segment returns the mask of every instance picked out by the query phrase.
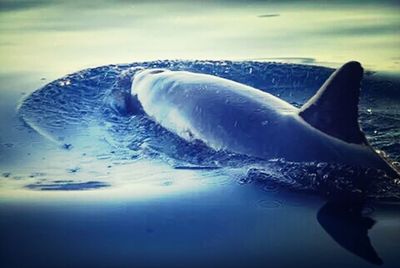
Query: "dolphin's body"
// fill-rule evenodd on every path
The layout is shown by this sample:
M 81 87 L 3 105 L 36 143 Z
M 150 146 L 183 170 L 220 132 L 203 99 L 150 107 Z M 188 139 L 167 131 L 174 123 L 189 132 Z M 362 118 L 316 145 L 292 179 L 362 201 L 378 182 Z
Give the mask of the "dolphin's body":
M 293 161 L 327 161 L 381 169 L 392 175 L 396 175 L 396 171 L 370 147 L 358 123 L 358 107 L 360 84 L 364 71 L 358 62 L 349 62 L 336 71 L 310 100 L 299 109 L 284 101 L 270 94 L 236 82 L 210 75 L 179 71 L 172 71 L 160 69 L 149 69 L 138 72 L 133 78 L 131 94 L 138 99 L 144 111 L 162 126 L 187 140 L 200 140 L 216 150 L 225 150 L 267 159 L 282 158 Z

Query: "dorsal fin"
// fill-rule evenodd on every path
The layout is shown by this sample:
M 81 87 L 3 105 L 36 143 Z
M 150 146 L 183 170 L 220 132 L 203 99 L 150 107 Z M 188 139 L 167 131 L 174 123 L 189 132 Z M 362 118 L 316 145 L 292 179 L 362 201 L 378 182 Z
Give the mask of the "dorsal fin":
M 345 64 L 334 72 L 311 99 L 303 105 L 299 113 L 302 118 L 312 126 L 329 135 L 350 143 L 363 144 L 367 144 L 364 134 L 360 129 L 358 121 L 358 107 L 360 91 L 360 85 L 363 75 L 363 69 L 358 62 L 352 61 Z

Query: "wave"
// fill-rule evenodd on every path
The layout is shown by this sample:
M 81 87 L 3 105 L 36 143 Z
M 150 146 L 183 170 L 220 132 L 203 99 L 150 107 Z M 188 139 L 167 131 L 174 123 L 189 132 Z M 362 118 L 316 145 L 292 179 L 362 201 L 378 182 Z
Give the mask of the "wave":
M 83 70 L 63 77 L 48 84 L 34 92 L 22 101 L 18 111 L 20 116 L 30 127 L 67 150 L 73 148 L 84 149 L 101 160 L 109 158 L 130 161 L 137 161 L 141 159 L 161 159 L 176 168 L 207 169 L 231 167 L 235 168 L 239 167 L 248 170 L 241 182 L 256 181 L 269 184 L 275 183 L 290 189 L 318 192 L 328 196 L 340 193 L 354 196 L 368 188 L 369 196 L 375 198 L 400 199 L 398 183 L 377 171 L 360 169 L 356 167 L 340 166 L 329 163 L 295 163 L 279 160 L 268 161 L 224 151 L 214 151 L 199 141 L 187 142 L 158 125 L 139 110 L 125 109 L 130 101 L 131 78 L 139 70 L 145 68 L 166 68 L 172 70 L 182 70 L 210 74 L 233 80 L 268 92 L 285 100 L 298 107 L 310 98 L 334 70 L 326 67 L 292 64 L 246 61 L 242 62 L 222 61 L 154 61 L 119 65 L 109 65 Z M 362 85 L 363 92 L 360 110 L 360 121 L 369 141 L 375 148 L 386 151 L 390 158 L 398 162 L 400 158 L 400 149 L 398 144 L 400 124 L 398 109 L 391 109 L 392 102 L 399 99 L 400 86 L 394 82 L 384 81 L 367 73 Z M 363 185 L 366 179 L 371 178 L 372 185 Z

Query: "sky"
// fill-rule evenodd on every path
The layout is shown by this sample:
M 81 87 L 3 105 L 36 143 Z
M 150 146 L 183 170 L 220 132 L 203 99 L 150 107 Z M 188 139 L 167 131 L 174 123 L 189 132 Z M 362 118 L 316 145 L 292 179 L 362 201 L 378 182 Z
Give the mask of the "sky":
M 108 1 L 104 0 L 90 1 L 24 0 L 20 1 L 0 0 L 0 73 L 31 72 L 52 72 L 62 74 L 73 72 L 84 68 L 114 63 L 126 63 L 138 61 L 165 59 L 189 59 L 274 60 L 330 66 L 335 67 L 349 60 L 358 60 L 368 69 L 378 71 L 400 72 L 400 5 L 399 1 L 245 1 L 234 0 L 206 1 L 132 1 L 126 0 Z

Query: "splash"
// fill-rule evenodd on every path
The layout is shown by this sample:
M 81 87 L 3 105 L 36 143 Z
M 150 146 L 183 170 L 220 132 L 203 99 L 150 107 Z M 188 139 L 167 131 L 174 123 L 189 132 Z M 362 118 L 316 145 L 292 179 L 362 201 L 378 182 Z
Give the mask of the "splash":
M 368 197 L 382 199 L 400 199 L 399 182 L 377 170 L 365 169 L 328 163 L 293 163 L 281 159 L 266 161 L 225 151 L 214 151 L 200 141 L 187 142 L 163 128 L 148 117 L 137 107 L 129 107 L 130 98 L 131 78 L 136 72 L 144 68 L 166 68 L 172 70 L 182 70 L 210 74 L 233 80 L 268 92 L 285 100 L 298 107 L 308 100 L 334 70 L 330 68 L 292 64 L 253 62 L 208 61 L 156 61 L 119 65 L 110 65 L 81 71 L 68 75 L 50 83 L 28 96 L 19 106 L 19 115 L 30 127 L 65 150 L 77 152 L 93 157 L 93 161 L 108 161 L 110 167 L 115 163 L 129 164 L 144 160 L 165 162 L 178 172 L 183 169 L 202 172 L 212 169 L 211 176 L 215 176 L 217 172 L 225 172 L 227 177 L 242 174 L 237 179 L 239 183 L 259 182 L 264 189 L 274 189 L 282 187 L 299 191 L 317 192 L 326 196 L 363 196 L 367 192 Z M 360 120 L 369 141 L 374 147 L 387 152 L 394 165 L 400 160 L 399 134 L 400 124 L 398 109 L 379 109 L 370 107 L 389 107 L 375 104 L 377 100 L 386 101 L 381 97 L 390 93 L 399 100 L 397 84 L 389 84 L 369 75 L 363 82 L 363 93 Z M 81 182 L 67 183 L 68 190 L 78 188 Z M 26 187 L 33 189 L 42 189 L 43 185 L 32 183 Z M 49 185 L 48 189 L 65 189 L 57 184 Z M 112 177 L 118 174 L 111 174 L 104 185 L 112 184 Z M 372 181 L 367 186 L 364 181 Z

